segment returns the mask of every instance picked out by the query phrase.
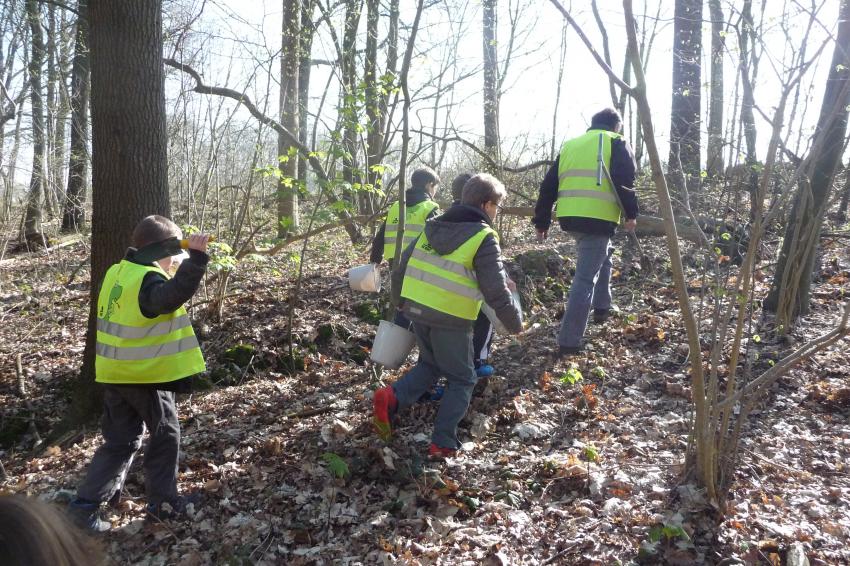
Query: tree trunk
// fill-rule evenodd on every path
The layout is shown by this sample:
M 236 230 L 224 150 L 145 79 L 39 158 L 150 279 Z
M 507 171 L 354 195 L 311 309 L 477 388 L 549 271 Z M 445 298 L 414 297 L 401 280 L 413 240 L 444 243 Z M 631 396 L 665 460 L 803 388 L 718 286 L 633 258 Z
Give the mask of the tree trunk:
M 804 164 L 805 181 L 799 184 L 791 214 L 786 229 L 774 279 L 768 296 L 764 304 L 765 309 L 776 312 L 777 323 L 787 330 L 798 316 L 809 313 L 810 301 L 810 290 L 822 222 L 829 202 L 829 195 L 843 151 L 850 104 L 850 0 L 842 0 L 836 42 L 813 144 Z
M 70 36 L 74 27 L 61 16 L 58 20 L 60 38 L 60 44 L 58 52 L 58 70 L 59 80 L 57 86 L 57 104 L 55 114 L 54 139 L 51 158 L 53 171 L 51 175 L 55 183 L 54 191 L 57 198 L 57 216 L 63 214 L 66 199 L 65 190 L 66 184 L 65 173 L 66 159 L 65 155 L 66 143 L 66 135 L 71 107 L 68 80 L 70 76 L 72 62 L 71 49 L 72 41 Z
M 311 59 L 312 43 L 315 32 L 312 19 L 316 0 L 302 0 L 301 7 L 298 95 L 299 112 L 298 139 L 303 146 L 311 146 L 308 142 L 308 125 L 309 91 L 312 63 Z M 307 184 L 308 162 L 304 156 L 299 153 L 298 160 L 298 183 L 306 192 Z
M 71 126 L 67 189 L 61 228 L 63 232 L 79 231 L 84 225 L 86 185 L 89 156 L 88 152 L 89 126 L 88 122 L 89 100 L 89 81 L 90 77 L 88 35 L 88 13 L 87 0 L 79 0 L 77 9 L 79 14 L 76 27 L 75 48 L 72 69 Z
M 498 162 L 500 162 L 498 155 L 499 143 L 499 94 L 497 88 L 498 83 L 497 26 L 497 0 L 483 0 L 483 58 L 484 80 L 483 99 L 484 121 L 484 141 L 485 151 Z
M 45 49 L 46 61 L 46 83 L 45 112 L 46 116 L 45 129 L 45 176 L 43 185 L 44 189 L 44 209 L 51 220 L 58 214 L 57 184 L 56 171 L 54 160 L 56 145 L 56 134 L 58 103 L 59 69 L 56 40 L 57 36 L 56 13 L 55 5 L 47 4 L 47 21 L 48 25 Z
M 82 370 L 75 390 L 71 419 L 77 423 L 89 418 L 99 409 L 94 381 L 94 351 L 96 336 L 96 305 L 102 279 L 107 269 L 122 258 L 134 228 L 141 219 L 150 214 L 171 215 L 167 182 L 166 125 L 164 86 L 161 0 L 142 2 L 116 2 L 112 0 L 89 0 L 92 133 L 92 198 L 93 202 L 90 305 L 89 323 Z
M 383 132 L 384 125 L 380 91 L 382 81 L 378 74 L 377 62 L 378 44 L 378 30 L 380 14 L 380 0 L 366 0 L 367 11 L 366 46 L 364 62 L 365 101 L 367 121 L 367 146 L 365 168 L 367 183 L 371 186 L 376 188 L 380 185 L 382 176 L 379 170 L 374 167 L 382 162 Z
M 41 17 L 39 5 L 37 0 L 27 0 L 26 5 L 27 16 L 31 33 L 31 45 L 32 49 L 29 64 L 29 70 L 31 89 L 33 154 L 32 169 L 24 226 L 25 238 L 28 243 L 39 245 L 45 245 L 41 227 L 45 174 L 45 155 L 44 102 L 42 88 L 42 69 L 44 61 L 44 44 L 41 26 Z
M 723 105 L 724 99 L 723 92 L 724 86 L 723 59 L 725 46 L 724 33 L 725 23 L 720 0 L 708 0 L 711 20 L 711 50 L 710 93 L 707 154 L 706 170 L 709 178 L 714 178 L 724 173 L 723 158 Z
M 746 163 L 749 171 L 748 190 L 750 197 L 750 220 L 754 220 L 759 173 L 758 160 L 756 150 L 756 129 L 754 115 L 755 100 L 753 92 L 757 69 L 757 62 L 755 58 L 755 35 L 754 22 L 752 16 L 752 0 L 744 0 L 741 15 L 742 28 L 739 32 L 740 51 L 739 56 L 739 67 L 741 78 L 742 95 L 741 104 L 741 118 L 746 146 Z
M 845 182 L 839 206 L 837 219 L 841 224 L 847 221 L 848 206 L 850 203 L 850 162 L 845 169 Z
M 354 189 L 359 180 L 359 175 L 357 169 L 357 156 L 359 119 L 357 103 L 357 90 L 358 86 L 356 60 L 356 42 L 362 6 L 361 0 L 345 0 L 346 8 L 343 35 L 341 60 L 342 90 L 341 118 L 343 131 L 343 179 L 349 187 L 347 191 L 351 204 L 359 203 L 362 212 L 368 214 L 369 205 L 365 200 L 357 198 L 357 193 Z
M 299 78 L 300 56 L 300 25 L 301 13 L 300 0 L 283 0 L 282 42 L 280 76 L 280 121 L 293 135 L 298 136 L 299 126 Z M 297 154 L 290 151 L 290 145 L 284 136 L 278 135 L 278 145 L 279 165 L 281 176 L 278 182 L 278 237 L 283 238 L 298 230 L 299 225 L 298 196 L 299 192 L 297 184 L 298 170 Z
M 676 0 L 675 5 L 670 142 L 670 151 L 668 163 L 668 173 L 675 196 L 684 202 L 687 198 L 687 191 L 698 189 L 700 181 L 701 50 L 702 0 Z

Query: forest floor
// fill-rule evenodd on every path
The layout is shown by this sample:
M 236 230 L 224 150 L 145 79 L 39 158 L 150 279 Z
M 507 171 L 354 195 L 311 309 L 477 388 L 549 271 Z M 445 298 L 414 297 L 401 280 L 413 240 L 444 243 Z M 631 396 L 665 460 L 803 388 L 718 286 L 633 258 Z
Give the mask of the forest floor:
M 460 431 L 465 447 L 458 457 L 435 463 L 425 458 L 437 402 L 422 402 L 403 415 L 392 442 L 384 444 L 370 430 L 372 391 L 400 376 L 401 370 L 378 375 L 366 359 L 375 331 L 377 298 L 348 290 L 346 268 L 366 260 L 337 236 L 312 245 L 291 331 L 298 371 L 290 372 L 288 302 L 295 265 L 290 257 L 248 264 L 234 275 L 221 322 L 205 314 L 203 302 L 191 310 L 209 367 L 207 388 L 179 401 L 183 440 L 179 488 L 204 494 L 190 521 L 145 523 L 142 457 L 136 459 L 120 506 L 107 513 L 115 529 L 101 539 L 115 564 L 548 564 L 782 564 L 801 548 L 812 564 L 850 564 L 850 358 L 847 338 L 783 377 L 748 423 L 726 517 L 718 518 L 695 487 L 681 479 L 691 411 L 686 342 L 660 238 L 643 246 L 655 258 L 653 274 L 641 273 L 634 260 L 616 258 L 615 300 L 621 312 L 603 325 L 589 325 L 590 350 L 570 363 L 551 358 L 572 256 L 570 239 L 560 234 L 547 246 L 517 241 L 504 250 L 521 289 L 530 330 L 517 337 L 497 337 L 492 358 L 497 373 L 473 401 Z M 63 415 L 82 354 L 88 303 L 87 271 L 71 274 L 86 261 L 87 249 L 82 245 L 5 260 L 0 268 L 0 357 L 0 460 L 6 467 L 0 493 L 23 493 L 62 503 L 70 497 L 101 440 L 96 426 L 34 450 L 29 420 L 45 439 Z M 785 341 L 766 334 L 750 340 L 756 374 L 798 344 L 833 327 L 850 277 L 850 256 L 841 241 L 825 242 L 823 270 L 815 289 L 814 310 Z M 21 398 L 14 366 L 20 353 L 30 407 Z M 694 297 L 708 289 L 691 270 Z M 770 279 L 760 275 L 758 295 Z

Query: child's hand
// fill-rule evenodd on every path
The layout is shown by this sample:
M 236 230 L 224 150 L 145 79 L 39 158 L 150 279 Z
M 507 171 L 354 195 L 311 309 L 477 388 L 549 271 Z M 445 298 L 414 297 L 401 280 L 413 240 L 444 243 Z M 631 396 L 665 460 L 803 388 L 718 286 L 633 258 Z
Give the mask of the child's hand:
M 193 234 L 188 237 L 188 249 L 200 251 L 206 253 L 207 247 L 210 240 L 210 236 L 205 234 Z

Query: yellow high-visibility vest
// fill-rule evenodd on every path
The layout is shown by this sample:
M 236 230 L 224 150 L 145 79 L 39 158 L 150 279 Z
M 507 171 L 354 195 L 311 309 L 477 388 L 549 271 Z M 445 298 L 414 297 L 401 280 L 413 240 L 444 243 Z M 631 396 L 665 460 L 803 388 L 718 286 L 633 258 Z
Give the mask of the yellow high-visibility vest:
M 98 298 L 97 316 L 96 367 L 96 381 L 101 383 L 122 384 L 136 384 L 167 383 L 205 371 L 205 362 L 186 310 L 182 305 L 174 312 L 152 318 L 145 317 L 141 312 L 138 299 L 140 289 L 146 274 L 152 271 L 167 276 L 159 267 L 136 264 L 125 259 L 107 270 Z
M 405 226 L 403 238 L 403 244 L 405 248 L 423 231 L 426 220 L 433 210 L 440 208 L 438 204 L 431 200 L 426 200 L 406 208 L 405 217 Z M 396 243 L 399 220 L 399 203 L 397 200 L 390 208 L 387 217 L 384 238 L 384 256 L 391 261 L 395 255 Z
M 448 255 L 440 255 L 431 247 L 424 233 L 420 235 L 408 262 L 403 279 L 401 296 L 441 312 L 468 320 L 475 320 L 478 316 L 483 299 L 473 266 L 473 259 L 483 241 L 489 233 L 496 236 L 496 231 L 488 226 L 484 227 Z
M 556 217 L 578 217 L 593 218 L 618 223 L 620 219 L 620 207 L 615 189 L 604 174 L 601 185 L 597 187 L 598 150 L 599 136 L 603 136 L 603 157 L 606 167 L 610 167 L 612 140 L 623 138 L 620 134 L 605 130 L 590 130 L 581 136 L 567 141 L 563 144 L 559 158 L 559 180 Z

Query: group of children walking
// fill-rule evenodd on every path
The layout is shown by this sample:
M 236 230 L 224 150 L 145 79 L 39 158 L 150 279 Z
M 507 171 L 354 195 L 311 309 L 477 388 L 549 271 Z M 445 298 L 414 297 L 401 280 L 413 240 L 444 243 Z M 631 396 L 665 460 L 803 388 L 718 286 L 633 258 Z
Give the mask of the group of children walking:
M 177 480 L 180 431 L 174 394 L 189 391 L 189 378 L 205 370 L 205 363 L 184 304 L 197 291 L 209 260 L 206 235 L 191 235 L 186 243 L 178 226 L 165 217 L 155 215 L 144 218 L 134 230 L 131 246 L 122 260 L 110 268 L 104 277 L 97 305 L 96 380 L 104 387 L 103 444 L 98 448 L 69 509 L 76 524 L 101 533 L 112 526 L 99 515 L 102 504 L 117 505 L 134 456 L 140 448 L 145 428 L 150 434 L 144 462 L 148 517 L 160 519 L 182 514 L 196 501 L 177 492 Z M 460 446 L 456 427 L 465 414 L 477 379 L 494 372 L 487 362 L 492 334 L 491 324 L 480 312 L 482 302 L 487 302 L 510 333 L 522 331 L 521 315 L 510 294 L 515 287 L 505 271 L 493 222 L 506 193 L 503 184 L 488 174 L 458 176 L 453 185 L 454 204 L 442 215 L 433 199 L 440 180 L 431 168 L 414 171 L 407 201 L 403 254 L 392 275 L 392 299 L 398 310 L 397 322 L 415 332 L 420 356 L 414 368 L 393 385 L 377 390 L 374 396 L 374 423 L 383 437 L 389 437 L 395 413 L 413 404 L 444 375 L 447 381 L 436 418 L 429 454 L 438 458 L 452 455 Z M 372 261 L 379 263 L 385 254 L 392 259 L 398 226 L 398 206 L 393 206 L 373 245 Z

